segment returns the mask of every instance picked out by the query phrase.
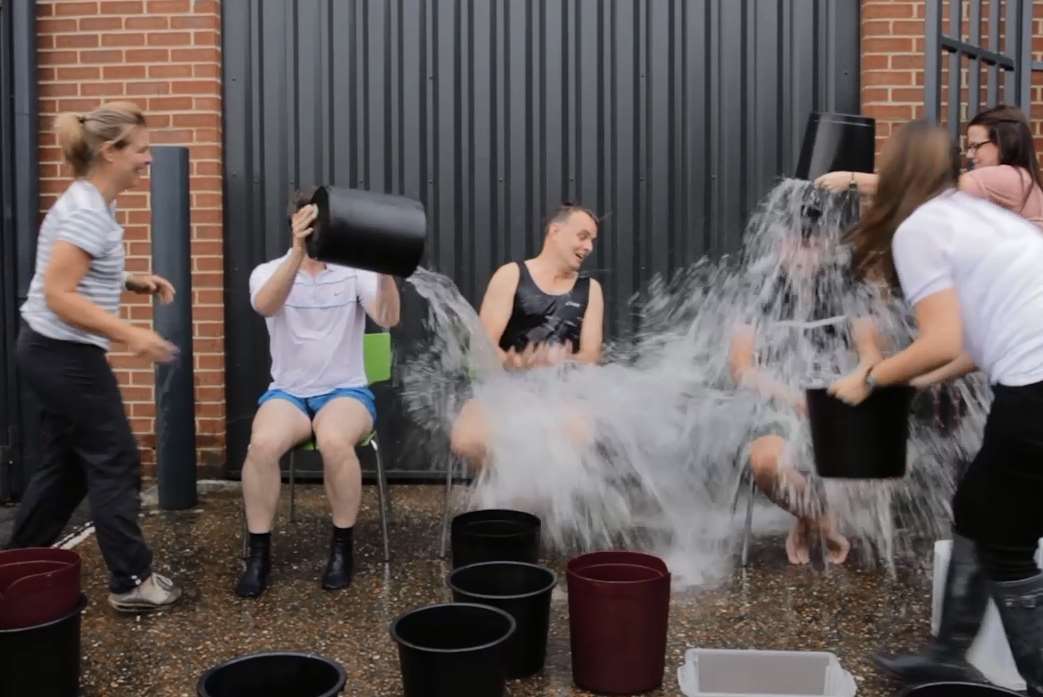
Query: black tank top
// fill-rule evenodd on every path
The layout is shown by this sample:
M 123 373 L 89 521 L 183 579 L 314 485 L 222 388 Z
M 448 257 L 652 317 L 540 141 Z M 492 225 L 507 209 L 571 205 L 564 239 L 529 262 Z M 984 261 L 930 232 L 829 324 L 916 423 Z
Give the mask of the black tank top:
M 554 295 L 544 293 L 536 284 L 524 262 L 516 262 L 519 267 L 519 281 L 514 295 L 512 312 L 499 343 L 501 349 L 521 351 L 531 344 L 571 342 L 573 352 L 578 352 L 582 323 L 589 297 L 590 277 L 579 276 L 571 290 L 564 294 Z

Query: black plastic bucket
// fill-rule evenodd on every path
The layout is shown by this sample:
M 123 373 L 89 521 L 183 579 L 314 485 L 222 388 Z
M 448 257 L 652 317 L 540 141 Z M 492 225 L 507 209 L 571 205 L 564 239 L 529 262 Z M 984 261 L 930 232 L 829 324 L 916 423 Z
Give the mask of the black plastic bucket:
M 79 690 L 81 647 L 80 636 L 81 614 L 87 604 L 87 597 L 81 593 L 76 608 L 59 618 L 34 626 L 0 630 L 0 697 L 18 697 L 32 695 L 36 697 L 76 697 Z
M 489 561 L 516 561 L 533 564 L 538 561 L 541 524 L 539 518 L 529 513 L 505 509 L 486 509 L 464 513 L 454 517 L 451 527 L 451 544 L 454 569 L 477 563 Z
M 311 200 L 319 209 L 312 233 L 307 240 L 308 256 L 322 261 L 404 277 L 410 276 L 420 262 L 424 249 L 427 225 L 424 207 L 420 202 L 405 197 L 340 187 L 324 186 L 318 189 Z
M 814 112 L 809 115 L 795 177 L 800 179 L 813 180 L 823 174 L 833 171 L 873 172 L 875 149 L 875 120 L 864 116 L 835 113 L 824 113 Z
M 503 697 L 506 682 L 505 644 L 515 632 L 516 624 L 510 614 L 493 607 L 475 604 L 454 603 L 428 606 L 411 611 L 397 618 L 390 627 L 391 636 L 397 642 L 405 697 Z
M 665 665 L 671 577 L 666 564 L 657 557 L 639 552 L 608 551 L 586 554 L 570 560 L 567 567 L 569 618 L 573 681 L 579 688 L 599 694 L 638 694 L 656 689 L 662 685 Z
M 551 595 L 557 581 L 555 573 L 546 567 L 526 563 L 497 561 L 480 563 L 456 569 L 448 576 L 447 581 L 456 602 L 488 605 L 505 611 L 513 617 L 516 623 L 516 632 L 506 642 L 504 651 L 508 678 L 524 678 L 538 673 L 544 666 L 550 618 Z
M 1022 694 L 991 685 L 951 682 L 939 682 L 909 687 L 900 692 L 900 697 L 1011 697 L 1016 696 L 1021 697 Z
M 342 693 L 346 682 L 346 673 L 339 664 L 323 657 L 307 653 L 285 652 L 265 652 L 239 657 L 210 669 L 201 676 L 197 685 L 197 697 L 333 697 Z
M 852 407 L 829 395 L 825 388 L 808 389 L 806 395 L 816 468 L 819 476 L 833 478 L 866 479 L 898 478 L 904 476 L 906 469 L 906 449 L 909 432 L 909 412 L 914 392 L 913 388 L 907 386 L 879 387 L 860 405 Z

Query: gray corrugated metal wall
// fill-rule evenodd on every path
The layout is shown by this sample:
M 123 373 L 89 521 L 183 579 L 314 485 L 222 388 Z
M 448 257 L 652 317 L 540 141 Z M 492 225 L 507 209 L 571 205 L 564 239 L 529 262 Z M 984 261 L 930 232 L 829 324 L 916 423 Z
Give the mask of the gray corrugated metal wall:
M 27 391 L 23 389 L 14 362 L 13 350 L 19 323 L 18 308 L 25 297 L 34 267 L 38 204 L 36 66 L 35 3 L 0 1 L 0 501 L 19 496 L 39 460 L 36 433 L 36 409 Z
M 245 286 L 251 267 L 286 250 L 288 242 L 285 213 L 287 192 L 297 184 L 329 183 L 405 194 L 426 202 L 431 232 L 426 264 L 452 277 L 468 299 L 477 302 L 491 272 L 502 262 L 535 254 L 541 237 L 540 221 L 548 209 L 569 198 L 608 215 L 590 266 L 606 287 L 609 331 L 626 324 L 626 300 L 656 273 L 667 273 L 702 256 L 736 249 L 749 209 L 779 175 L 794 170 L 805 120 L 811 110 L 858 112 L 858 0 L 313 0 L 224 3 L 227 321 L 230 465 L 239 467 L 254 401 L 265 380 L 266 357 L 245 350 L 263 344 L 263 327 L 249 310 Z

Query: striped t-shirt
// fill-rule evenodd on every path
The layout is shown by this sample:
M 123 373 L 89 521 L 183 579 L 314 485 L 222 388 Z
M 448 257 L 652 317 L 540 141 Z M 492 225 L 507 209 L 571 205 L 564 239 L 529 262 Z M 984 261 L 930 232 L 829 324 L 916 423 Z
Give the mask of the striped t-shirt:
M 122 288 L 125 257 L 123 241 L 124 231 L 114 218 L 114 206 L 107 206 L 102 195 L 94 185 L 83 179 L 77 179 L 62 195 L 45 216 L 38 238 L 35 271 L 29 288 L 27 300 L 21 307 L 22 317 L 33 330 L 42 335 L 53 339 L 92 344 L 107 350 L 110 344 L 106 337 L 88 332 L 61 320 L 47 305 L 44 293 L 44 279 L 54 243 L 59 240 L 72 244 L 86 252 L 91 258 L 88 272 L 78 283 L 77 292 L 106 311 L 117 315 Z

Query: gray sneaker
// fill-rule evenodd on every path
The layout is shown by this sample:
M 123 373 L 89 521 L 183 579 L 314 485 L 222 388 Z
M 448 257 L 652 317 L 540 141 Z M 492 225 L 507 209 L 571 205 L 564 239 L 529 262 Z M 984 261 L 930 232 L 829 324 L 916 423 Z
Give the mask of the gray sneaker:
M 164 608 L 173 604 L 180 598 L 182 590 L 174 584 L 172 580 L 158 573 L 153 573 L 137 587 L 127 592 L 119 594 L 113 593 L 109 595 L 109 602 L 112 607 L 121 612 L 137 613 L 150 611 Z

